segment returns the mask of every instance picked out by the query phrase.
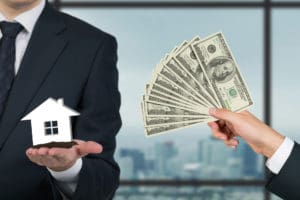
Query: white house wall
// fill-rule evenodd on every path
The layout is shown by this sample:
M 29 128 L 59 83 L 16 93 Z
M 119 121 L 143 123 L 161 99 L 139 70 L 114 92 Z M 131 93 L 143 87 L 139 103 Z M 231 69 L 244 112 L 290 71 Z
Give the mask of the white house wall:
M 55 116 L 55 118 L 49 119 L 32 119 L 31 123 L 32 129 L 32 133 L 33 145 L 43 144 L 45 143 L 54 142 L 70 142 L 72 139 L 71 132 L 70 121 L 69 117 L 61 116 Z M 45 133 L 45 129 L 44 122 L 47 121 L 57 121 L 58 123 L 58 134 L 54 135 L 46 135 Z

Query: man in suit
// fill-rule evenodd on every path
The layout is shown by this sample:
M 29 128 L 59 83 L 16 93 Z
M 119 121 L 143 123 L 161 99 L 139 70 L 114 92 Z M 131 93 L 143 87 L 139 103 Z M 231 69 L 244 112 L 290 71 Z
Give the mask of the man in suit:
M 120 101 L 120 95 L 118 91 L 118 73 L 116 68 L 117 56 L 117 45 L 114 37 L 75 18 L 55 10 L 44 0 L 0 0 L 0 118 L 0 199 L 7 200 L 20 199 L 24 200 L 71 199 L 97 200 L 112 199 L 119 182 L 119 168 L 113 157 L 115 149 L 115 137 L 121 126 L 121 121 L 119 113 Z M 35 149 L 31 148 L 32 144 L 30 123 L 19 120 L 50 97 L 57 98 L 63 98 L 66 105 L 80 112 L 80 116 L 76 117 L 72 123 L 73 129 L 73 135 L 78 144 L 69 149 L 55 148 L 45 148 Z
M 208 123 L 215 138 L 222 140 L 228 146 L 232 148 L 237 148 L 238 144 L 238 140 L 234 137 L 238 136 L 242 138 L 255 152 L 263 155 L 268 158 L 266 164 L 272 174 L 271 178 L 267 181 L 267 189 L 276 194 L 280 197 L 286 200 L 300 200 L 300 185 L 299 172 L 298 170 L 300 166 L 300 145 L 288 138 L 283 136 L 262 122 L 250 113 L 246 111 L 239 113 L 234 113 L 224 109 L 210 109 L 210 114 L 220 121 Z

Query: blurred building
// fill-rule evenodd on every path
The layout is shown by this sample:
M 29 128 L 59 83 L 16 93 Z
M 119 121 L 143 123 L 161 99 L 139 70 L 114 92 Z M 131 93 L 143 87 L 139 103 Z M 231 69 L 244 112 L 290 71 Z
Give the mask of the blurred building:
M 203 139 L 198 142 L 198 146 L 197 150 L 198 154 L 197 156 L 198 160 L 202 165 L 202 177 L 204 178 L 208 178 L 217 179 L 221 177 L 226 178 L 230 176 L 228 173 L 228 167 L 227 163 L 230 157 L 231 153 L 231 149 L 226 148 L 223 143 L 217 140 L 212 137 L 208 137 L 210 138 Z
M 256 178 L 259 176 L 258 167 L 257 169 L 258 163 L 258 156 L 245 142 L 241 141 L 239 147 L 240 154 L 242 161 L 243 165 L 242 168 L 243 172 L 242 172 L 244 177 L 247 178 Z
M 130 168 L 126 168 L 127 171 L 131 171 L 132 169 L 132 172 L 126 172 L 127 175 L 131 175 L 131 178 L 137 178 L 138 176 L 138 174 L 143 174 L 146 169 L 146 162 L 144 157 L 144 153 L 140 150 L 139 149 L 135 149 L 122 148 L 120 151 L 119 156 L 122 162 L 126 162 L 124 163 Z M 131 165 L 131 167 L 130 167 L 127 165 Z M 130 162 L 131 160 L 131 164 Z
M 178 151 L 173 142 L 172 141 L 168 141 L 166 142 L 156 143 L 155 146 L 155 171 L 157 175 L 162 176 L 173 176 L 175 172 L 174 173 L 174 169 L 172 169 L 172 166 L 170 160 L 177 155 Z

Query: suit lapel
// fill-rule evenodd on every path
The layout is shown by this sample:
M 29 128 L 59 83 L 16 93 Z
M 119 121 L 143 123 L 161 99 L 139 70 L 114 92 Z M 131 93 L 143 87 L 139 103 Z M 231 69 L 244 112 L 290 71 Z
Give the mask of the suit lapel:
M 17 124 L 25 113 L 35 95 L 58 58 L 68 43 L 64 38 L 62 33 L 65 29 L 65 25 L 57 12 L 47 4 L 36 24 L 18 72 L 11 89 L 7 102 L 0 124 L 0 149 L 1 149 L 6 140 Z

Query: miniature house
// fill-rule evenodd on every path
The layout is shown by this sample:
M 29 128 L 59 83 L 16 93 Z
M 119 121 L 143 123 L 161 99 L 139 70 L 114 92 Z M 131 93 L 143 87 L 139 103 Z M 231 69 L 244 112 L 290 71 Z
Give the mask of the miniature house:
M 22 121 L 27 120 L 31 120 L 32 135 L 33 145 L 37 145 L 42 144 L 53 142 L 68 142 L 72 141 L 72 135 L 70 117 L 79 115 L 79 113 L 69 108 L 64 105 L 63 99 L 56 100 L 52 98 L 49 98 L 41 104 L 23 118 L 22 117 Z

